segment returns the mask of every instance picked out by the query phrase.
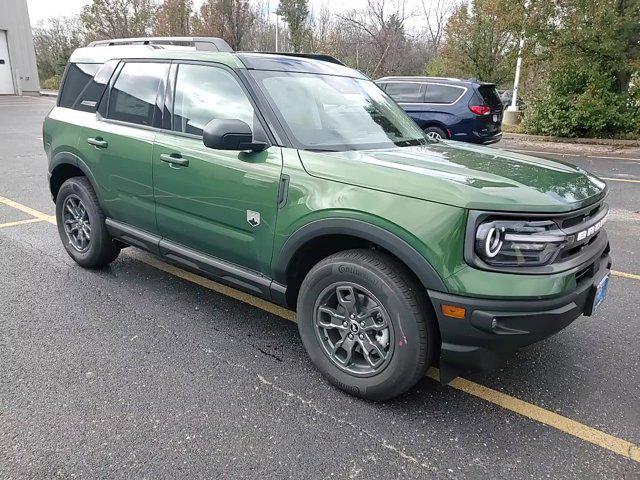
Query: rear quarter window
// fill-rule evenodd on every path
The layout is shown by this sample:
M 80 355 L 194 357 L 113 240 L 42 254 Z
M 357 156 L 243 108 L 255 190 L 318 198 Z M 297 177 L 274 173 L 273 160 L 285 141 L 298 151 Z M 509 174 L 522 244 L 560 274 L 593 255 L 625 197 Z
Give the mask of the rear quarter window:
M 427 84 L 427 87 L 425 97 L 425 103 L 444 104 L 453 104 L 459 99 L 464 92 L 464 88 L 455 86 L 436 84 Z
M 98 104 L 115 69 L 120 61 L 112 60 L 102 64 L 70 64 L 68 68 L 61 94 L 59 106 L 70 108 L 77 110 L 91 112 L 95 112 Z
M 81 93 L 91 81 L 102 65 L 103 64 L 90 64 L 72 63 L 68 65 L 63 85 L 61 89 L 58 105 L 61 107 L 72 108 Z

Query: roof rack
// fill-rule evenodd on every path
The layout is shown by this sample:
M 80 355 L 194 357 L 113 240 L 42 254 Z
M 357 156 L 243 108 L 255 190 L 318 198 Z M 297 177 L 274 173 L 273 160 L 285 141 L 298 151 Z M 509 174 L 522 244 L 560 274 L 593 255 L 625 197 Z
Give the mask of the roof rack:
M 295 57 L 306 58 L 323 61 L 340 65 L 345 66 L 345 64 L 336 58 L 332 56 L 327 54 L 311 53 L 304 53 L 282 52 L 271 52 L 261 51 L 259 52 L 244 52 L 247 53 L 268 54 L 273 55 L 278 55 Z
M 167 45 L 190 46 L 194 46 L 196 50 L 206 51 L 233 52 L 233 50 L 224 39 L 214 37 L 139 37 L 135 38 L 124 38 L 93 41 L 87 47 L 108 46 L 139 45 Z

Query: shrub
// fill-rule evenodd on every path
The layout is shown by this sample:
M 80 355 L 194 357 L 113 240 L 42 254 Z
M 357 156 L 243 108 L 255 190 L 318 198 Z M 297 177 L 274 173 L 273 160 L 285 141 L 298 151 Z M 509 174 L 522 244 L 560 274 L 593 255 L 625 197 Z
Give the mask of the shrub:
M 61 81 L 61 75 L 54 75 L 41 82 L 41 88 L 45 90 L 59 90 L 59 86 Z
M 536 91 L 531 92 L 527 100 L 527 109 L 525 113 L 524 126 L 527 133 L 568 137 L 616 137 L 631 133 L 637 133 L 640 125 L 640 115 L 638 106 L 629 93 L 615 91 L 613 79 L 593 74 L 585 74 L 574 71 L 558 71 L 551 73 L 549 81 Z

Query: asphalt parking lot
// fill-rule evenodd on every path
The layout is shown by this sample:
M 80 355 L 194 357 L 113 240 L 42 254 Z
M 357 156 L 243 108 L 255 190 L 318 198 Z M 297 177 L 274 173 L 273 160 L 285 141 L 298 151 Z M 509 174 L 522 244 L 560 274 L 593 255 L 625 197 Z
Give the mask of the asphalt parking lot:
M 594 317 L 581 318 L 556 336 L 521 351 L 499 371 L 467 376 L 453 386 L 442 386 L 427 376 L 411 393 L 384 405 L 353 399 L 327 384 L 307 359 L 289 313 L 245 297 L 233 298 L 236 293 L 128 248 L 107 270 L 87 271 L 75 265 L 63 250 L 51 218 L 55 211 L 46 184 L 46 158 L 42 149 L 41 121 L 54 102 L 47 98 L 0 97 L 0 478 L 497 478 L 640 478 L 640 155 L 560 156 L 546 152 L 541 154 L 573 162 L 609 180 L 611 213 L 608 225 L 615 271 L 606 301 Z

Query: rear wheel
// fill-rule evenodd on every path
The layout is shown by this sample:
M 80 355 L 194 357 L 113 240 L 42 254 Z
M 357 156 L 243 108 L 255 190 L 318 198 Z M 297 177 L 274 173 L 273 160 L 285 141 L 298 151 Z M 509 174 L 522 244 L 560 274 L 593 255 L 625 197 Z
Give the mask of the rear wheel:
M 96 194 L 86 177 L 73 177 L 64 182 L 59 191 L 56 200 L 56 217 L 59 234 L 66 251 L 76 263 L 87 268 L 102 268 L 116 259 L 120 251 L 121 247 L 112 240 L 105 226 L 105 216 L 98 202 Z
M 443 139 L 447 139 L 448 138 L 445 132 L 445 131 L 438 127 L 432 126 L 431 126 L 424 129 L 426 136 L 430 139 L 438 141 Z
M 374 400 L 386 400 L 402 394 L 414 385 L 425 373 L 431 361 L 436 336 L 434 319 L 420 287 L 403 265 L 386 254 L 368 250 L 350 250 L 332 255 L 313 267 L 303 282 L 299 293 L 297 310 L 299 329 L 305 347 L 313 363 L 331 383 L 353 395 Z

